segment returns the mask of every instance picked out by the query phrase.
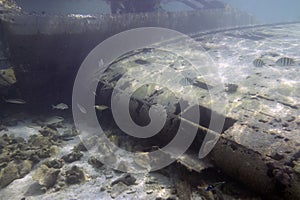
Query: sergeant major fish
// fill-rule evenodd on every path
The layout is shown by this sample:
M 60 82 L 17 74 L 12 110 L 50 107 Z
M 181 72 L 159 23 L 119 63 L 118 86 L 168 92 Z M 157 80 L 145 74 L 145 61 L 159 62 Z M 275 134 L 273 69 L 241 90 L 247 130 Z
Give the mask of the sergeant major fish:
M 256 67 L 261 67 L 265 66 L 265 64 L 263 60 L 259 58 L 258 58 L 253 61 L 253 65 Z
M 282 66 L 290 66 L 295 65 L 295 61 L 291 58 L 287 57 L 281 57 L 283 58 L 279 58 L 276 62 L 277 65 Z

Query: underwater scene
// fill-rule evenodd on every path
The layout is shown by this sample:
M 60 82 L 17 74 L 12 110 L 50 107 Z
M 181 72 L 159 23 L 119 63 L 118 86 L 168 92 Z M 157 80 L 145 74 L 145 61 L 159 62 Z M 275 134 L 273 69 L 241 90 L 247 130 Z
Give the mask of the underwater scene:
M 177 0 L 0 0 L 0 200 L 17 200 L 54 199 L 71 200 L 100 199 L 193 200 L 263 200 L 300 199 L 300 1 L 291 0 Z

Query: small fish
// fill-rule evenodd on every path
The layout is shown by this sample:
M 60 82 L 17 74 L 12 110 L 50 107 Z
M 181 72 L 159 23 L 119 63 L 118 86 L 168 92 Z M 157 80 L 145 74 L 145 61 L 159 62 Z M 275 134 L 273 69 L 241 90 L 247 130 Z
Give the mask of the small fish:
M 290 66 L 295 65 L 295 61 L 291 58 L 285 57 L 281 57 L 283 58 L 279 58 L 276 62 L 277 65 L 282 66 Z
M 45 123 L 49 125 L 52 124 L 54 124 L 64 121 L 64 118 L 59 116 L 52 116 L 54 117 L 50 117 L 46 119 Z
M 87 110 L 81 105 L 77 103 L 77 106 L 80 111 L 85 114 L 87 114 Z
M 3 98 L 5 102 L 15 104 L 26 104 L 26 101 L 25 101 L 21 99 L 5 99 Z
M 110 107 L 103 105 L 97 105 L 93 106 L 96 107 L 94 108 L 100 111 L 102 111 L 107 109 Z
M 68 105 L 67 105 L 63 103 L 60 103 L 56 105 L 52 105 L 52 109 L 64 110 L 69 108 Z
M 259 58 L 258 58 L 253 61 L 253 65 L 256 67 L 263 67 L 265 64 L 263 60 Z

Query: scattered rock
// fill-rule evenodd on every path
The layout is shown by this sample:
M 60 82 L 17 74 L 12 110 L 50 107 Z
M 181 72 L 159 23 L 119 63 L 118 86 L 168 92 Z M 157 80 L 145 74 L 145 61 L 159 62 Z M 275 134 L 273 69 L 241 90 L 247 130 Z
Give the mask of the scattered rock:
M 110 165 L 114 165 L 117 161 L 117 159 L 115 155 L 113 153 L 112 155 L 104 156 L 102 159 L 104 164 Z
M 298 161 L 293 161 L 294 167 L 293 168 L 295 171 L 296 172 L 300 175 L 300 161 L 296 160 Z
M 145 184 L 156 184 L 157 183 L 157 179 L 155 177 L 151 176 L 149 176 L 146 181 Z
M 78 184 L 86 180 L 86 178 L 84 173 L 82 169 L 81 169 L 75 165 L 70 168 L 72 169 L 67 170 L 66 173 L 66 183 L 70 185 L 71 184 Z
M 150 189 L 146 191 L 146 194 L 152 194 L 154 192 L 152 191 L 154 190 Z
M 94 156 L 92 156 L 88 159 L 88 163 L 93 166 L 93 167 L 98 169 L 102 167 L 103 165 L 103 163 Z
M 110 179 L 113 178 L 113 174 L 110 173 L 105 175 L 106 179 Z
M 45 137 L 41 135 L 31 135 L 28 141 L 28 144 L 31 146 L 40 148 L 41 146 L 45 148 L 46 147 L 50 146 L 51 144 L 51 143 L 48 137 Z
M 172 196 L 174 195 L 167 197 L 166 200 L 176 200 L 177 199 L 176 196 Z
M 119 182 L 117 184 L 116 183 L 112 189 L 111 194 L 110 194 L 112 198 L 115 198 L 120 195 L 120 194 L 128 189 L 127 185 L 123 184 L 125 183 Z
M 100 190 L 102 192 L 106 190 L 105 187 L 101 187 Z
M 59 134 L 58 133 L 58 132 L 56 128 L 51 126 L 45 126 L 47 127 L 43 127 L 41 131 L 40 129 L 39 132 L 40 132 L 42 136 L 47 137 L 51 137 Z
M 9 163 L 8 163 L 6 167 L 1 170 L 0 175 L 0 188 L 2 188 L 6 186 L 12 182 L 14 180 L 18 178 L 20 178 L 17 165 L 15 163 L 11 162 Z
M 20 177 L 23 177 L 31 171 L 33 165 L 32 161 L 28 160 L 25 160 L 23 161 L 18 165 Z
M 190 186 L 188 182 L 186 181 L 179 181 L 175 183 L 175 188 L 177 192 L 179 199 L 191 199 L 191 194 L 192 194 Z
M 238 87 L 238 85 L 229 83 L 225 85 L 225 92 L 230 93 L 235 93 L 237 91 Z
M 117 146 L 121 145 L 120 144 L 120 141 L 118 136 L 114 134 L 112 134 L 108 137 L 109 139 L 109 140 Z
M 65 162 L 70 163 L 75 161 L 80 160 L 80 159 L 83 155 L 82 153 L 77 151 L 74 151 L 68 154 L 63 156 L 62 158 Z
M 1 162 L 0 165 L 0 171 L 1 169 L 6 167 L 8 163 L 6 162 Z
M 84 146 L 83 142 L 81 142 L 77 144 L 73 149 L 73 151 L 83 151 L 83 152 L 87 151 L 87 149 L 85 145 Z
M 118 166 L 117 169 L 118 171 L 123 172 L 127 172 L 128 171 L 128 167 L 126 163 L 123 161 L 121 161 Z
M 173 195 L 177 194 L 177 192 L 176 188 L 171 188 L 170 193 Z
M 105 143 L 105 141 L 101 141 L 100 139 L 98 146 L 98 151 L 104 155 L 109 155 L 114 152 L 114 147 L 110 145 Z
M 151 168 L 150 163 L 151 162 L 149 156 L 150 155 L 146 152 L 147 153 L 141 153 L 137 154 L 138 156 L 134 158 L 134 162 L 140 167 L 145 169 L 149 169 Z
M 0 131 L 4 131 L 2 130 L 7 131 L 8 131 L 7 127 L 6 126 L 1 124 L 0 127 Z
M 35 164 L 39 163 L 40 161 L 40 157 L 39 159 L 38 155 L 34 154 L 32 154 L 29 156 L 29 160 L 33 162 Z
M 59 136 L 59 138 L 65 141 L 67 141 L 71 140 L 76 136 L 79 134 L 77 130 L 75 130 L 77 129 L 73 127 L 72 130 L 68 130 L 64 131 L 64 132 L 63 134 Z
M 41 158 L 47 158 L 51 156 L 49 148 L 41 148 L 43 149 L 39 149 L 37 152 L 38 157 Z
M 112 186 L 120 182 L 121 182 L 127 185 L 128 186 L 132 185 L 136 182 L 136 178 L 132 176 L 133 175 L 126 173 L 128 174 L 125 174 L 121 177 L 111 183 L 111 187 Z
M 278 161 L 284 158 L 284 155 L 280 153 L 276 152 L 272 153 L 272 155 L 270 157 Z
M 43 164 L 36 170 L 36 172 L 32 175 L 33 180 L 38 181 L 38 183 L 42 186 L 43 186 L 48 189 L 52 187 L 56 183 L 58 175 L 60 172 L 60 170 L 53 168 L 49 168 L 47 165 Z
M 136 190 L 130 189 L 126 191 L 127 194 L 131 194 L 136 193 Z
M 60 159 L 61 160 L 55 159 L 51 160 L 49 160 L 43 163 L 48 167 L 51 168 L 59 169 L 62 168 L 63 164 L 63 161 Z

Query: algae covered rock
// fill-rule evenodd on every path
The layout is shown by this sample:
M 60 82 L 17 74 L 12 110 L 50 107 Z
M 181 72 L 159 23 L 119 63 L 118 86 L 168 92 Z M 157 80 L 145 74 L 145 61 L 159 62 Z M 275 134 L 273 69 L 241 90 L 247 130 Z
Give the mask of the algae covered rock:
M 136 178 L 130 174 L 126 173 L 128 174 L 125 174 L 121 177 L 112 182 L 111 185 L 112 186 L 121 182 L 128 186 L 135 184 L 136 180 Z
M 81 142 L 79 143 L 75 146 L 74 146 L 73 150 L 76 151 L 80 151 L 84 152 L 88 150 L 87 149 L 83 143 L 84 142 Z
M 60 173 L 60 169 L 50 168 L 48 166 L 43 164 L 43 165 L 40 166 L 32 176 L 33 180 L 37 181 L 40 185 L 47 188 L 47 189 L 50 188 L 55 185 L 55 184 L 57 180 L 58 174 Z
M 59 169 L 62 168 L 64 163 L 63 164 L 63 160 L 59 159 L 60 160 L 56 159 L 52 159 L 54 160 L 49 160 L 43 163 L 48 167 L 51 168 Z
M 3 167 L 0 172 L 0 188 L 2 188 L 6 186 L 16 179 L 24 177 L 25 175 L 29 173 L 32 168 L 32 162 L 28 160 L 23 160 L 25 161 L 16 162 L 14 161 L 6 163 L 3 164 Z
M 66 180 L 65 178 L 67 184 L 71 185 L 72 184 L 78 184 L 86 180 L 86 177 L 82 169 L 75 165 L 70 168 L 72 169 L 67 170 L 65 174 L 66 178 Z
M 62 159 L 66 162 L 70 163 L 75 161 L 80 160 L 80 158 L 84 155 L 80 152 L 78 151 L 74 151 L 68 154 L 63 156 Z
M 6 186 L 12 182 L 14 180 L 18 178 L 20 178 L 19 172 L 18 168 L 16 164 L 12 162 L 9 162 L 6 167 L 1 170 L 0 175 L 0 188 L 2 188 Z
M 101 168 L 104 164 L 98 159 L 94 156 L 92 156 L 88 159 L 88 163 L 93 166 L 93 167 L 97 169 Z
M 23 177 L 30 172 L 33 166 L 33 162 L 29 160 L 25 160 L 23 161 L 18 165 L 20 177 Z

